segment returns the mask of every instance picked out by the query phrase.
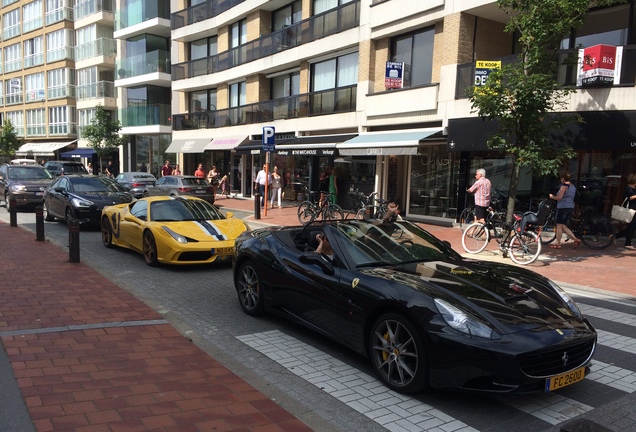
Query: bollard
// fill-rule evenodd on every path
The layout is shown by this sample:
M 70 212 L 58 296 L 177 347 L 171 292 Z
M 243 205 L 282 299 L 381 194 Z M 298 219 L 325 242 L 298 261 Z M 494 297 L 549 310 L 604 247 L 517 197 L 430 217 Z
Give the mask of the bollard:
M 254 196 L 254 218 L 257 220 L 261 219 L 260 208 L 260 202 L 261 194 L 257 192 Z
M 10 226 L 13 227 L 17 227 L 17 204 L 16 199 L 12 197 L 7 201 L 5 203 L 8 207 L 10 215 Z
M 36 222 L 36 241 L 44 241 L 44 226 L 43 207 L 41 206 L 37 206 L 35 210 Z
M 80 234 L 79 221 L 74 218 L 68 221 L 69 237 L 69 262 L 74 263 L 80 263 L 80 245 L 79 232 Z

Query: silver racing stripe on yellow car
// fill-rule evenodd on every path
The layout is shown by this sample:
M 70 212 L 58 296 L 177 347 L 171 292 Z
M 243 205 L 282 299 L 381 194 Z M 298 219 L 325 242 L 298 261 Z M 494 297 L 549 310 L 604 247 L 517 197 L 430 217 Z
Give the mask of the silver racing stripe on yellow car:
M 219 241 L 228 240 L 228 237 L 224 234 L 221 231 L 213 222 L 209 221 L 204 221 L 200 222 L 196 222 L 197 225 L 201 227 L 204 231 Z

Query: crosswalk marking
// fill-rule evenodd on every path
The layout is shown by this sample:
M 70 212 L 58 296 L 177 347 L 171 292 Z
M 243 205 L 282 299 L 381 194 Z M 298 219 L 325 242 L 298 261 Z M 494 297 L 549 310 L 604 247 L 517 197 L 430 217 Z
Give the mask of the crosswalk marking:
M 583 315 L 587 316 L 591 316 L 602 319 L 610 321 L 627 325 L 636 326 L 636 315 L 629 314 L 622 312 L 595 306 L 588 305 L 580 303 L 577 303 Z

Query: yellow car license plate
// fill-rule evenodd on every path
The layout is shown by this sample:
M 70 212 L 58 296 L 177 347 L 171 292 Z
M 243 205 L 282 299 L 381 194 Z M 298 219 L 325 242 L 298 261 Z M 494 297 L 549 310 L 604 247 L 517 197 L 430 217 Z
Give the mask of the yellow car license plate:
M 223 248 L 220 248 L 212 249 L 212 255 L 216 254 L 217 255 L 232 255 L 234 251 L 233 252 L 233 247 L 227 247 Z
M 584 379 L 585 373 L 585 367 L 582 367 L 573 371 L 546 379 L 545 391 L 548 392 L 559 389 L 580 381 Z

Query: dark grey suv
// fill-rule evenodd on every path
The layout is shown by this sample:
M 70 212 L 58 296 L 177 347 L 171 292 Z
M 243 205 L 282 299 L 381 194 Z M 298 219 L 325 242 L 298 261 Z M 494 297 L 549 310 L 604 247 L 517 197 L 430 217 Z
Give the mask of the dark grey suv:
M 21 165 L 5 164 L 0 167 L 0 199 L 4 201 L 5 208 L 9 209 L 8 203 L 10 199 L 15 198 L 17 206 L 33 206 L 40 205 L 42 202 L 44 191 L 52 182 L 53 178 L 50 173 L 39 165 Z
M 89 174 L 86 168 L 82 163 L 73 161 L 49 161 L 45 163 L 44 168 L 50 172 L 54 176 L 58 176 L 64 174 Z

